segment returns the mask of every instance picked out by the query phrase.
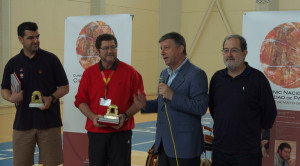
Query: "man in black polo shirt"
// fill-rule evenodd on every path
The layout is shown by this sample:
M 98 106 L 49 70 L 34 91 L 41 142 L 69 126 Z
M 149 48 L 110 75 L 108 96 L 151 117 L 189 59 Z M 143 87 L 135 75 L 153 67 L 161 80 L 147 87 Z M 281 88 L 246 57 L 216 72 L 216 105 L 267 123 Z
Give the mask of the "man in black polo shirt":
M 209 104 L 209 109 L 214 121 L 214 130 L 213 151 L 212 160 L 213 166 L 260 166 L 262 154 L 261 151 L 261 132 L 271 128 L 273 124 L 277 114 L 276 106 L 269 83 L 263 73 L 249 66 L 245 59 L 247 53 L 247 44 L 245 39 L 239 35 L 230 35 L 225 38 L 223 44 L 223 58 L 226 68 L 215 73 L 211 80 L 209 93 L 210 97 Z
M 39 48 L 39 35 L 37 23 L 25 22 L 18 26 L 18 38 L 23 47 L 19 54 L 10 59 L 5 68 L 1 88 L 1 94 L 4 99 L 12 103 L 15 103 L 17 109 L 13 129 L 13 166 L 32 166 L 34 163 L 34 150 L 37 143 L 39 150 L 39 163 L 45 166 L 56 166 L 63 163 L 61 132 L 61 128 L 62 124 L 60 110 L 59 98 L 63 96 L 69 92 L 69 87 L 66 75 L 62 65 L 57 57 L 53 54 Z M 39 91 L 42 95 L 43 104 L 38 108 L 30 107 L 31 98 L 34 91 Z M 21 86 L 20 91 L 16 93 L 16 87 L 11 85 L 11 74 L 14 74 L 20 80 Z

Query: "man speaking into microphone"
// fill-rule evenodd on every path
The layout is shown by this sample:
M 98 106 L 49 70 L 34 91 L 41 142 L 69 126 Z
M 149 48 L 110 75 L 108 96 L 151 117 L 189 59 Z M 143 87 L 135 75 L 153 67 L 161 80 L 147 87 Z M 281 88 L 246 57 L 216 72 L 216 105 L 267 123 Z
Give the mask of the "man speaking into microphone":
M 206 73 L 201 69 L 191 63 L 186 56 L 186 46 L 185 39 L 179 34 L 174 32 L 163 35 L 159 40 L 162 57 L 168 67 L 161 72 L 158 87 L 158 97 L 154 100 L 146 100 L 142 93 L 139 93 L 134 99 L 135 104 L 139 105 L 142 110 L 141 113 L 157 113 L 157 124 L 155 144 L 155 151 L 159 151 L 158 164 L 164 166 L 200 166 L 200 156 L 204 148 L 204 144 L 201 120 L 201 116 L 206 113 L 208 104 L 208 86 Z

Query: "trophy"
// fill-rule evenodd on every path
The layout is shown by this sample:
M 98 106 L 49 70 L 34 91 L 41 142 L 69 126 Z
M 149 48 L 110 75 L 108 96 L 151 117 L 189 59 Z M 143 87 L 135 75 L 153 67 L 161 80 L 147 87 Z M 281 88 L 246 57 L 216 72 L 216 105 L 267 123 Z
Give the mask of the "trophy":
M 44 104 L 42 100 L 42 95 L 40 91 L 34 91 L 32 94 L 31 99 L 31 103 L 30 101 L 29 107 L 32 108 L 40 107 L 44 106 Z
M 104 124 L 112 126 L 117 125 L 119 125 L 118 109 L 119 108 L 115 105 L 110 105 L 107 110 L 106 116 L 105 114 L 104 117 L 100 117 L 98 120 L 98 123 Z

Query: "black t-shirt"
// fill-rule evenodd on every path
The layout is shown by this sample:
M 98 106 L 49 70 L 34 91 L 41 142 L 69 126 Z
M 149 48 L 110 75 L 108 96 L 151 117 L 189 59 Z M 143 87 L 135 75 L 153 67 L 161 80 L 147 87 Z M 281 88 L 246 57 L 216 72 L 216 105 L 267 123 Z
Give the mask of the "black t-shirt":
M 62 126 L 60 111 L 59 99 L 54 103 L 46 110 L 41 110 L 38 108 L 28 108 L 31 101 L 32 93 L 37 90 L 41 92 L 43 96 L 51 96 L 57 89 L 57 87 L 62 86 L 68 85 L 68 81 L 64 70 L 62 65 L 57 56 L 51 53 L 44 50 L 40 49 L 34 57 L 30 59 L 24 55 L 23 50 L 21 50 L 19 54 L 9 60 L 5 67 L 1 87 L 3 89 L 11 89 L 11 83 L 10 74 L 13 74 L 15 72 L 21 83 L 21 87 L 23 91 L 23 101 L 16 106 L 17 110 L 14 123 L 13 128 L 17 130 L 26 130 L 35 128 L 38 129 L 43 129 Z

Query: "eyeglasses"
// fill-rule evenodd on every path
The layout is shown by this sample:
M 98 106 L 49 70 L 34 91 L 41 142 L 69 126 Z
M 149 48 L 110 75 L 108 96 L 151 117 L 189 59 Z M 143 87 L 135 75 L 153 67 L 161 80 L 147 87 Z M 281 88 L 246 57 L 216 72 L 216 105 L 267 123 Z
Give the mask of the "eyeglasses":
M 114 51 L 118 48 L 115 46 L 111 46 L 109 47 L 104 47 L 99 49 L 102 49 L 104 51 L 108 51 L 110 49 Z
M 236 54 L 242 50 L 234 48 L 230 50 L 229 49 L 225 49 L 221 50 L 223 54 L 228 54 L 230 51 L 232 54 Z

